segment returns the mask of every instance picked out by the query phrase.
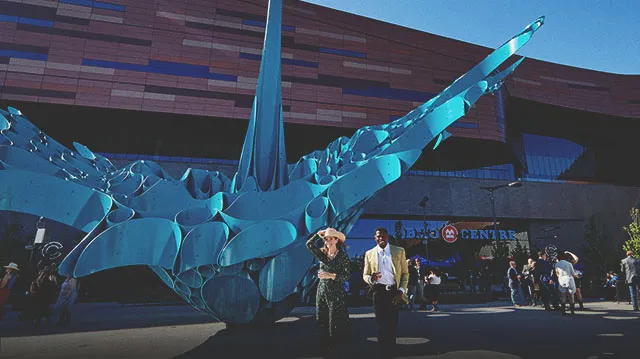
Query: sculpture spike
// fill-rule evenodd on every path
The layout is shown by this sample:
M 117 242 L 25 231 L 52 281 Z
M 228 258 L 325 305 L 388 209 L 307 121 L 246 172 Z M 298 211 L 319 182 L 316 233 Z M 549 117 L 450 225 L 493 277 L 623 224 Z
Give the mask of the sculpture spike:
M 288 180 L 286 156 L 284 140 L 282 104 L 281 75 L 281 42 L 282 20 L 282 0 L 273 0 L 269 3 L 262 58 L 255 97 L 238 169 L 234 181 L 233 192 L 240 192 L 247 182 L 255 182 L 255 186 L 258 191 L 273 191 L 287 184 Z

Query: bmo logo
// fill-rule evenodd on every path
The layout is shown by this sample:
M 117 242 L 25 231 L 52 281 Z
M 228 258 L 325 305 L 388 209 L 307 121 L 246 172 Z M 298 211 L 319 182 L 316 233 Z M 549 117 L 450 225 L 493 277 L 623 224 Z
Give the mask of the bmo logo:
M 447 225 L 442 228 L 441 233 L 442 236 L 444 240 L 448 243 L 454 243 L 457 239 L 458 235 L 458 231 L 456 227 L 452 225 Z

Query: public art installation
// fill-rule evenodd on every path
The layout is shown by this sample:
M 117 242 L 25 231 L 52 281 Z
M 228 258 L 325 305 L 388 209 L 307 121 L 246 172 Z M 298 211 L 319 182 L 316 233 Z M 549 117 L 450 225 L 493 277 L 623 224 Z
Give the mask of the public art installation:
M 286 164 L 281 97 L 281 54 L 282 0 L 271 0 L 269 6 L 261 67 L 253 108 L 237 173 L 230 179 L 218 172 L 189 168 L 179 180 L 170 177 L 157 163 L 138 160 L 119 170 L 107 159 L 76 142 L 72 152 L 40 131 L 17 109 L 0 110 L 0 209 L 32 214 L 70 225 L 87 233 L 83 240 L 63 259 L 59 270 L 61 274 L 81 277 L 119 266 L 145 265 L 192 306 L 224 322 L 237 324 L 274 321 L 288 314 L 298 301 L 314 284 L 313 258 L 305 247 L 306 240 L 320 229 L 329 226 L 347 233 L 362 213 L 365 202 L 408 170 L 432 140 L 434 150 L 448 135 L 445 128 L 465 114 L 480 97 L 499 88 L 504 78 L 520 64 L 521 59 L 502 71 L 495 70 L 530 39 L 544 21 L 539 18 L 440 93 L 403 117 L 388 124 L 361 128 L 350 138 L 338 138 L 323 149 L 304 156 L 295 164 Z

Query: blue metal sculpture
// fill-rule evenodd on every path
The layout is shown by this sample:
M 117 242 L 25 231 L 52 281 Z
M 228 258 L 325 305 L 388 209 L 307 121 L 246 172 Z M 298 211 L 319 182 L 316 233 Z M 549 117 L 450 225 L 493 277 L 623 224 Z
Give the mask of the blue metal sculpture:
M 315 263 L 304 244 L 319 229 L 330 226 L 347 233 L 363 212 L 365 202 L 411 167 L 426 146 L 435 139 L 434 150 L 448 135 L 445 129 L 468 111 L 482 94 L 496 90 L 522 60 L 498 72 L 497 67 L 523 46 L 544 22 L 539 18 L 436 96 L 403 117 L 387 125 L 362 127 L 350 138 L 342 137 L 329 144 L 326 149 L 308 154 L 291 166 L 285 162 L 281 92 L 280 51 L 282 0 L 272 0 L 269 5 L 267 25 L 258 85 L 237 175 L 231 180 L 218 172 L 188 169 L 180 180 L 173 179 L 156 163 L 138 160 L 119 170 L 109 160 L 74 142 L 75 151 L 69 150 L 34 127 L 20 111 L 10 107 L 7 112 L 0 109 L 0 209 L 39 215 L 72 226 L 88 234 L 66 257 L 60 265 L 60 274 L 81 277 L 114 267 L 137 265 L 148 265 L 164 283 L 172 288 L 188 303 L 224 322 L 274 321 L 288 314 L 295 305 L 297 294 L 305 294 L 313 285 L 315 274 L 310 269 Z

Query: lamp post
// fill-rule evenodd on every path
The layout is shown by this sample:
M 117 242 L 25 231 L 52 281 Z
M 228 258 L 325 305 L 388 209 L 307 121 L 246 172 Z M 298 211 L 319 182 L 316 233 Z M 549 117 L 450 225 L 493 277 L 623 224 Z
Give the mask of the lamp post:
M 495 207 L 495 202 L 494 191 L 501 188 L 518 188 L 522 186 L 522 182 L 517 181 L 502 185 L 492 186 L 488 186 L 478 187 L 481 189 L 488 191 L 490 196 L 493 223 L 495 240 L 497 241 L 499 240 L 497 228 L 496 212 Z
M 425 246 L 425 259 L 427 260 L 429 259 L 428 248 L 428 239 L 429 237 L 427 233 L 426 207 L 428 200 L 429 202 L 429 198 L 428 196 L 424 196 L 422 200 L 420 201 L 418 205 L 423 208 L 423 222 L 425 238 L 424 240 Z

